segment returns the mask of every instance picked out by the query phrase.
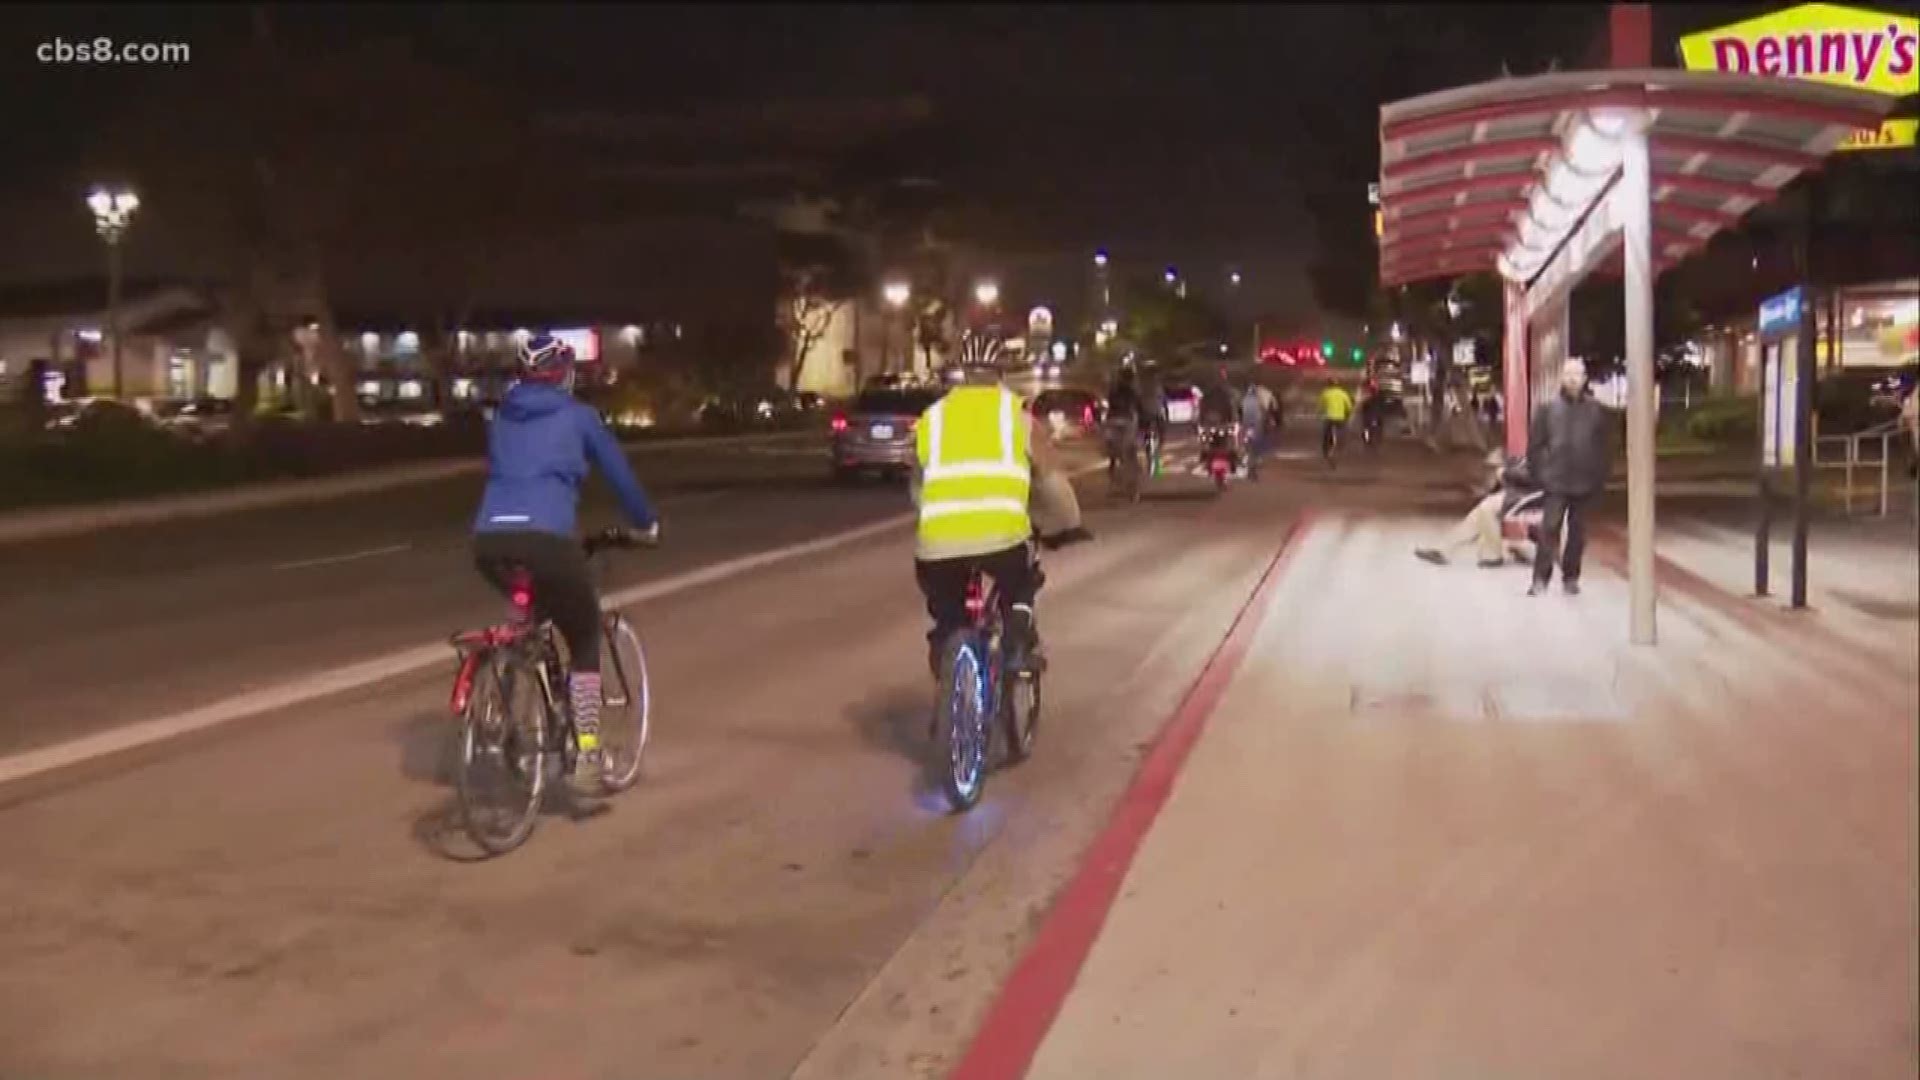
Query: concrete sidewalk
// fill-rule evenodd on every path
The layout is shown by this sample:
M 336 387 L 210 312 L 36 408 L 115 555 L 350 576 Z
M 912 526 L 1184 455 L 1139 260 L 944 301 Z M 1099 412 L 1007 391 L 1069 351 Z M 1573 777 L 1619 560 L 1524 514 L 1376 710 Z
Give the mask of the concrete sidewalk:
M 1912 1077 L 1920 1063 L 1916 786 L 1916 662 L 1895 666 L 1801 622 L 1741 618 L 1738 598 L 1664 593 L 1659 647 L 1628 646 L 1625 582 L 1598 560 L 1580 597 L 1525 598 L 1525 569 L 1428 568 L 1410 553 L 1440 521 L 1328 518 L 1303 535 L 1240 666 L 1126 875 L 1118 898 L 1027 1075 L 1044 1080 L 1311 1077 L 1383 1078 Z M 1028 958 L 1047 954 L 1046 927 Z

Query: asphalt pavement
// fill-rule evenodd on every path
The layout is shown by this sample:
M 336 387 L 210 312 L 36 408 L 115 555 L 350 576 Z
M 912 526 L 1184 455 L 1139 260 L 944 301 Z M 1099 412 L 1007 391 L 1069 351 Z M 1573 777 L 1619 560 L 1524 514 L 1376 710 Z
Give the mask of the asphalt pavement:
M 995 778 L 972 815 L 948 816 L 921 779 L 928 697 L 921 610 L 904 526 L 750 569 L 734 560 L 883 523 L 907 509 L 899 485 L 833 486 L 822 454 L 732 454 L 645 461 L 642 475 L 665 503 L 668 545 L 614 566 L 610 590 L 709 576 L 630 608 L 647 639 L 657 699 L 654 742 L 640 786 L 592 818 L 550 814 L 522 851 L 481 863 L 452 823 L 446 695 L 453 659 L 0 787 L 0 1077 L 606 1076 L 776 1077 L 837 1054 L 884 1062 L 873 1075 L 918 1075 L 919 1046 L 956 1047 L 967 1033 L 942 1027 L 940 993 L 985 993 L 1256 581 L 1308 487 L 1266 480 L 1214 498 L 1199 478 L 1169 476 L 1135 507 L 1104 509 L 1097 476 L 1084 484 L 1098 543 L 1051 555 L 1040 616 L 1053 661 L 1037 758 Z M 0 673 L 8 698 L 0 760 L 236 699 L 423 644 L 499 613 L 464 554 L 475 484 L 456 481 L 346 500 L 0 550 L 10 589 L 0 608 L 12 635 Z M 883 976 L 916 984 L 923 1010 L 873 996 Z

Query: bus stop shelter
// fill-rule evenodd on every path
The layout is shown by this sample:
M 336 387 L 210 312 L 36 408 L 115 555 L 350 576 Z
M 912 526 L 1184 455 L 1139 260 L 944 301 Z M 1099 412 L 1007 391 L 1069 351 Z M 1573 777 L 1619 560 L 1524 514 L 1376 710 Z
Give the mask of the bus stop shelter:
M 1392 103 L 1381 108 L 1380 277 L 1383 288 L 1483 271 L 1497 272 L 1505 282 L 1504 382 L 1507 450 L 1524 454 L 1533 402 L 1545 400 L 1568 353 L 1568 302 L 1574 287 L 1594 272 L 1614 272 L 1623 280 L 1628 394 L 1630 638 L 1640 645 L 1656 640 L 1653 571 L 1655 385 L 1652 288 L 1656 278 L 1820 163 L 1853 131 L 1878 126 L 1894 99 L 1862 91 L 1776 78 L 1638 69 L 1559 73 L 1494 81 Z

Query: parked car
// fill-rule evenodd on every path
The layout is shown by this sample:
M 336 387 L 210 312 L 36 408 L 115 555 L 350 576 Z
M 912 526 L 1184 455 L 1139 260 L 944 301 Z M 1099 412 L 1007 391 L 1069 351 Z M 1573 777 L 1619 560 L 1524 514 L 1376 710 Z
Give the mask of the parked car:
M 1046 424 L 1055 438 L 1097 434 L 1104 420 L 1105 406 L 1097 395 L 1084 389 L 1054 388 L 1045 390 L 1033 398 L 1030 407 L 1032 415 Z
M 905 474 L 915 462 L 915 427 L 920 416 L 942 395 L 938 389 L 914 388 L 898 389 L 871 389 L 861 392 L 846 412 L 835 414 L 830 422 L 832 472 L 836 480 L 845 481 L 867 472 Z
M 234 402 L 227 399 L 204 397 L 184 401 L 172 402 L 155 408 L 156 416 L 163 427 L 191 438 L 205 438 L 220 434 L 230 429 L 235 415 Z
M 99 426 L 124 425 L 152 425 L 157 423 L 156 418 L 139 408 L 110 398 L 86 398 L 57 403 L 49 407 L 45 428 L 54 431 L 66 431 Z

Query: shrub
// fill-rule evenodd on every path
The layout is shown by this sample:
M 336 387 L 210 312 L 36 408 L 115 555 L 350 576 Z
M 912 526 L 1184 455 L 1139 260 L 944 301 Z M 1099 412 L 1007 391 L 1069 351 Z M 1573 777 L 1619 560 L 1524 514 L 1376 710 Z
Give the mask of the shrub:
M 1722 396 L 1708 399 L 1695 408 L 1687 417 L 1686 426 L 1687 434 L 1702 441 L 1729 444 L 1749 442 L 1758 435 L 1759 406 L 1756 398 L 1749 396 Z

